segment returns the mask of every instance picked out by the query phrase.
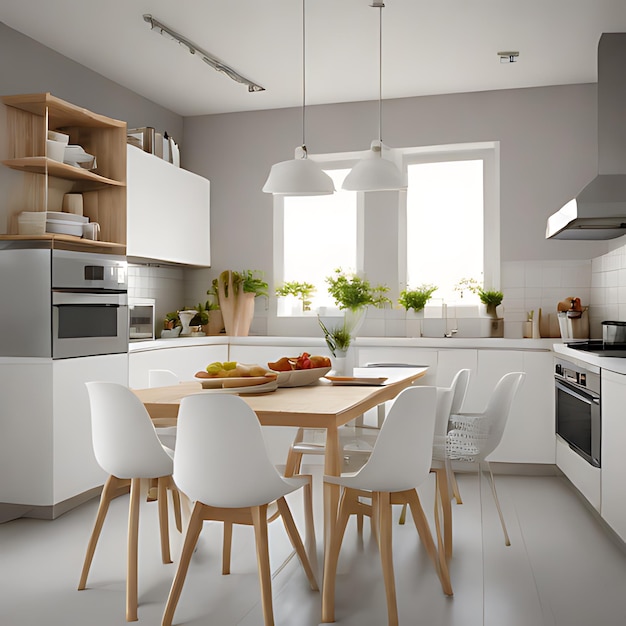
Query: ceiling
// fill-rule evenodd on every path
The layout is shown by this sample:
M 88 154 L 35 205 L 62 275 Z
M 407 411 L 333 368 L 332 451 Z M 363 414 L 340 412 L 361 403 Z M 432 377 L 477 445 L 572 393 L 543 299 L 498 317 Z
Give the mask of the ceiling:
M 300 106 L 302 102 L 302 1 L 296 0 L 110 0 L 96 2 L 85 0 L 3 0 L 0 10 L 1 22 L 181 116 Z M 387 0 L 383 15 L 383 98 L 391 98 L 564 84 L 596 82 L 597 43 L 602 32 L 626 32 L 626 2 L 622 0 L 473 0 Z M 307 0 L 306 5 L 306 104 L 317 104 L 378 99 L 378 9 L 370 8 L 371 0 Z M 255 94 L 214 70 L 179 45 L 155 33 L 141 17 L 147 13 L 266 89 Z M 512 50 L 520 52 L 518 63 L 502 64 L 497 52 Z

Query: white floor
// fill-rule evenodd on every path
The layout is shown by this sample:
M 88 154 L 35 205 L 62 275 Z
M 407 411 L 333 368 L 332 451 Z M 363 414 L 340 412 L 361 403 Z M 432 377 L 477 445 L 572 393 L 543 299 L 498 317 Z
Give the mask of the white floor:
M 454 505 L 454 554 L 450 565 L 454 597 L 445 597 L 411 523 L 394 526 L 394 555 L 400 624 L 431 626 L 623 626 L 626 622 L 626 555 L 562 477 L 498 476 L 498 487 L 512 543 L 506 548 L 487 484 L 483 482 L 482 507 L 476 475 L 459 476 L 464 505 Z M 76 590 L 84 552 L 97 507 L 95 499 L 53 521 L 22 519 L 0 525 L 0 624 L 8 626 L 112 626 L 124 624 L 126 497 L 120 497 L 113 503 L 97 549 L 86 591 Z M 215 523 L 206 523 L 175 616 L 174 624 L 229 626 L 263 626 L 252 532 L 249 528 L 235 528 L 231 576 L 221 576 L 221 527 Z M 339 625 L 378 626 L 386 624 L 386 606 L 378 555 L 366 522 L 362 539 L 351 521 L 342 549 L 337 584 L 336 620 Z M 311 591 L 296 558 L 280 567 L 291 551 L 280 520 L 270 526 L 275 619 L 277 626 L 318 626 L 320 619 L 320 593 Z M 141 514 L 139 582 L 139 623 L 159 625 L 176 564 L 161 565 L 154 503 L 143 503 Z M 432 485 L 426 485 L 421 493 L 424 507 L 431 510 Z M 174 559 L 182 544 L 180 534 L 172 537 Z M 299 496 L 290 501 L 300 523 Z M 316 490 L 316 510 L 321 509 L 321 491 Z M 318 535 L 321 539 L 321 520 L 318 514 Z M 321 564 L 321 540 L 317 548 Z

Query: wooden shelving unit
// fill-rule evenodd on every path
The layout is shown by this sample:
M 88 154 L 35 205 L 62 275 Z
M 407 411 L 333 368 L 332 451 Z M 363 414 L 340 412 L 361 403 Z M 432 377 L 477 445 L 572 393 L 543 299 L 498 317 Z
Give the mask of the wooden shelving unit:
M 59 99 L 48 93 L 3 96 L 2 101 L 6 106 L 8 153 L 2 162 L 5 166 L 23 173 L 21 184 L 16 185 L 16 193 L 11 194 L 11 206 L 7 207 L 8 233 L 0 235 L 0 239 L 49 239 L 54 247 L 65 246 L 112 251 L 124 253 L 126 242 L 126 122 L 108 118 Z M 50 234 L 40 237 L 17 235 L 17 216 L 22 211 L 60 211 L 65 193 L 83 193 L 84 214 L 100 225 L 102 241 L 93 242 L 76 237 Z M 91 171 L 52 160 L 47 156 L 46 143 L 48 129 L 70 134 L 70 145 L 81 145 L 86 152 L 95 156 L 97 168 Z

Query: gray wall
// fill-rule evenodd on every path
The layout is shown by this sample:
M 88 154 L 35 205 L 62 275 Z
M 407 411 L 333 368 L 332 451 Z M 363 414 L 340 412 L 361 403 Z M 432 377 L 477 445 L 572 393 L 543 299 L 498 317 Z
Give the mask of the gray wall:
M 401 99 L 384 102 L 383 139 L 392 147 L 423 146 L 466 142 L 499 141 L 501 150 L 501 261 L 563 259 L 590 259 L 608 251 L 607 242 L 545 241 L 544 234 L 547 217 L 575 195 L 597 172 L 596 84 L 576 85 Z M 184 135 L 187 163 L 194 171 L 211 179 L 212 254 L 215 270 L 246 267 L 264 269 L 271 277 L 272 259 L 272 196 L 260 192 L 272 163 L 290 158 L 301 137 L 299 109 L 283 109 L 185 118 Z M 377 133 L 377 103 L 368 102 L 307 107 L 307 145 L 311 153 L 328 153 L 366 149 Z
M 182 149 L 183 117 L 163 108 L 46 47 L 0 22 L 0 95 L 49 92 L 62 99 L 100 114 L 127 122 L 129 128 L 151 126 L 160 131 L 166 131 L 181 143 Z M 5 129 L 0 129 L 1 138 Z

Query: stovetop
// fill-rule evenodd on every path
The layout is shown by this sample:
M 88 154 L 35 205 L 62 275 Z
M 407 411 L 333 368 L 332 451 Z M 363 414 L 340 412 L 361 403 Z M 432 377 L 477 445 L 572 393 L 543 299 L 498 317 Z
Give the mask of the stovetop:
M 599 340 L 590 340 L 567 343 L 567 347 L 576 350 L 580 350 L 592 354 L 603 357 L 626 358 L 626 344 L 605 345 L 602 340 L 598 339 Z

